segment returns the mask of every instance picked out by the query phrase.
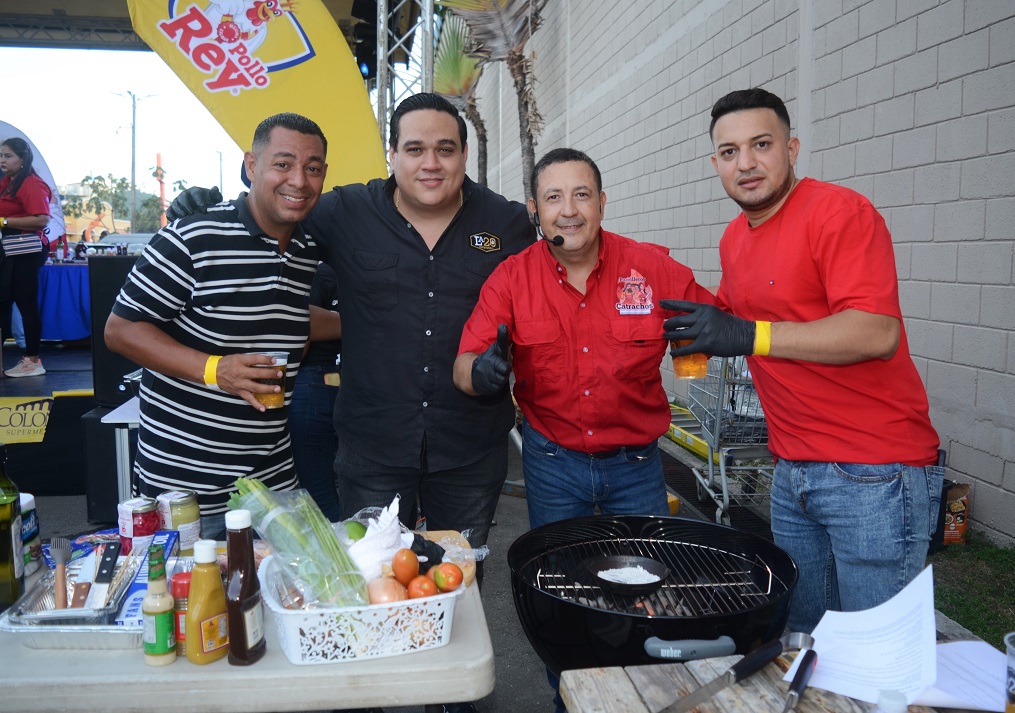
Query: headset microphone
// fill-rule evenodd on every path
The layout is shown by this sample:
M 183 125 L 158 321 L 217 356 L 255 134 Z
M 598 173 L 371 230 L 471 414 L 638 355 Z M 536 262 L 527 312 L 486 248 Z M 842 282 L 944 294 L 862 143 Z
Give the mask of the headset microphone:
M 538 211 L 534 211 L 533 216 L 534 225 L 540 238 L 548 242 L 557 247 L 564 245 L 564 238 L 561 236 L 549 237 L 544 234 L 540 225 Z

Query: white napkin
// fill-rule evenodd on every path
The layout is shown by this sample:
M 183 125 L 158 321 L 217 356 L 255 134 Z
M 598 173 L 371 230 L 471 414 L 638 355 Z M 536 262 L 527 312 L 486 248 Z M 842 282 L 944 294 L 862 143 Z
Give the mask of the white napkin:
M 389 564 L 398 549 L 411 547 L 413 540 L 412 532 L 403 532 L 398 516 L 400 496 L 396 495 L 391 504 L 382 510 L 378 517 L 369 519 L 365 536 L 348 547 L 348 553 L 363 574 L 368 582 L 381 576 L 383 563 Z

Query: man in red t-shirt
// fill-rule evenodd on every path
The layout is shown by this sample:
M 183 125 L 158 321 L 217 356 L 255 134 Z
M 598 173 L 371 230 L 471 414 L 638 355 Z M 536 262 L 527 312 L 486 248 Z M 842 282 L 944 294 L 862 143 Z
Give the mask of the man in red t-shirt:
M 939 441 L 929 419 L 926 391 L 910 356 L 899 301 L 892 240 L 883 219 L 866 198 L 851 190 L 807 178 L 797 179 L 793 169 L 801 145 L 791 136 L 788 112 L 780 98 L 760 88 L 733 92 L 714 104 L 710 131 L 715 150 L 711 160 L 727 193 L 744 211 L 729 224 L 720 243 L 722 275 L 718 296 L 721 307 L 666 301 L 662 306 L 687 312 L 666 321 L 666 338 L 695 340 L 673 354 L 701 352 L 719 356 L 746 355 L 768 423 L 770 449 L 777 460 L 772 489 L 772 527 L 776 542 L 793 556 L 801 572 L 789 619 L 790 630 L 810 632 L 827 609 L 850 611 L 871 608 L 892 597 L 922 570 L 939 506 L 944 469 L 936 466 Z

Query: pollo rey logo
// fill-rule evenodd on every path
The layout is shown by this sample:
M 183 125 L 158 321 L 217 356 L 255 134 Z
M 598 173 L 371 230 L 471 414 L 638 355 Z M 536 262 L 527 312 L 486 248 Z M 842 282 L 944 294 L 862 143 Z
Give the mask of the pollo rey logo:
M 214 75 L 202 84 L 210 92 L 228 91 L 235 96 L 246 90 L 267 88 L 270 84 L 270 73 L 288 68 L 312 59 L 316 54 L 296 16 L 298 8 L 297 0 L 221 0 L 209 3 L 204 11 L 192 3 L 181 14 L 175 11 L 176 2 L 170 2 L 170 19 L 158 23 L 158 29 L 201 73 Z

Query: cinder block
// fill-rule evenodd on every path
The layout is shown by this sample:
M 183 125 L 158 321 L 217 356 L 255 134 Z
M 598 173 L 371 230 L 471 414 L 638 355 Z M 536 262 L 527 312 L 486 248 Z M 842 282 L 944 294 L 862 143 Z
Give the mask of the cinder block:
M 1006 197 L 1011 195 L 1010 177 L 1015 174 L 1015 153 L 1008 153 L 976 159 L 971 159 L 963 162 L 961 186 L 961 197 L 966 198 L 983 198 Z
M 921 50 L 937 45 L 962 35 L 963 29 L 964 0 L 949 0 L 918 16 L 917 47 Z
M 908 281 L 899 283 L 899 295 L 902 312 L 907 318 L 930 319 L 930 298 L 931 284 L 926 282 L 919 282 Z M 897 269 L 901 278 L 903 273 L 899 258 L 899 250 L 896 254 Z
M 936 130 L 935 126 L 930 126 L 901 132 L 893 134 L 893 168 L 898 169 L 933 163 L 935 159 L 934 152 L 927 149 L 935 144 Z
M 910 94 L 881 102 L 875 106 L 875 134 L 879 136 L 912 128 L 915 124 L 914 117 L 914 95 Z
M 983 233 L 985 206 L 983 201 L 968 200 L 955 202 L 935 204 L 935 211 L 934 241 L 940 243 L 963 241 L 980 241 Z
M 968 115 L 996 109 L 1008 108 L 1011 104 L 1011 90 L 1015 83 L 1015 63 L 995 67 L 963 78 L 963 93 L 962 106 L 964 115 Z
M 1015 198 L 1008 197 L 986 201 L 986 214 L 984 234 L 984 240 L 1015 240 Z
M 932 242 L 934 233 L 934 204 L 917 204 L 913 205 L 894 207 L 883 212 L 888 221 L 894 244 L 905 243 L 927 243 Z M 916 277 L 910 272 L 909 277 Z
M 896 21 L 896 8 L 894 2 L 868 2 L 859 8 L 858 27 L 858 34 L 860 38 L 865 38 L 876 34 L 894 25 Z
M 1013 535 L 1012 526 L 1012 514 L 1015 510 L 1015 494 L 1006 489 L 994 489 L 989 486 L 981 486 L 975 490 L 973 498 L 970 504 L 970 517 L 978 524 L 982 523 L 986 527 L 992 528 L 1005 535 L 1010 539 Z
M 1015 150 L 1015 109 L 1010 108 L 989 114 L 987 118 L 987 151 L 992 154 Z
M 839 145 L 840 141 L 839 136 L 840 116 L 833 116 L 833 117 L 815 122 L 812 127 L 811 146 L 802 148 L 804 150 L 815 152 L 826 150 Z
M 953 81 L 923 90 L 916 93 L 916 125 L 921 126 L 961 116 L 962 110 L 962 80 L 954 80 Z
M 980 325 L 1014 331 L 1015 327 L 1015 287 L 999 285 L 984 285 L 981 290 L 980 301 Z
M 912 268 L 911 274 L 913 279 L 940 282 L 955 282 L 957 272 L 957 246 L 953 244 L 921 243 L 914 243 L 913 247 Z
M 914 196 L 915 202 L 919 204 L 931 204 L 954 201 L 959 198 L 959 184 L 961 168 L 959 163 L 938 163 L 917 168 L 915 175 Z
M 855 176 L 855 147 L 851 144 L 822 152 L 822 180 L 835 182 Z
M 901 21 L 923 13 L 939 4 L 940 0 L 897 0 L 897 3 L 886 3 L 896 5 L 896 20 Z
M 814 80 L 814 88 L 818 89 L 832 85 L 840 81 L 842 77 L 842 51 L 836 51 L 832 53 L 819 58 L 815 60 L 813 76 Z
M 874 197 L 872 201 L 874 205 L 882 207 L 908 205 L 913 202 L 914 174 L 912 168 L 874 175 Z
M 874 134 L 874 106 L 863 106 L 856 110 L 842 115 L 840 125 L 840 139 L 843 144 L 855 142 L 864 139 L 872 138 Z
M 980 115 L 962 118 L 938 124 L 936 145 L 937 161 L 948 161 L 979 157 L 986 153 L 987 145 L 987 116 Z
M 906 328 L 911 354 L 915 357 L 920 357 L 945 362 L 949 362 L 952 358 L 952 343 L 953 325 L 923 320 L 912 319 L 907 321 Z
M 991 67 L 1015 60 L 1015 19 L 1011 19 L 992 26 L 989 31 L 990 44 L 989 61 Z
M 841 74 L 846 77 L 853 76 L 873 69 L 875 65 L 876 53 L 876 38 L 871 35 L 843 48 L 841 52 L 842 59 L 841 64 Z
M 989 30 L 983 30 L 964 36 L 938 46 L 938 81 L 943 82 L 984 69 L 988 66 L 989 46 Z
M 1009 241 L 1003 242 L 984 242 L 980 241 L 959 245 L 957 279 L 964 283 L 988 285 L 1008 285 L 1012 282 L 1013 243 Z M 1015 303 L 1010 304 L 1015 308 Z
M 915 18 L 891 25 L 877 34 L 877 65 L 880 66 L 894 61 L 916 51 L 917 22 Z
M 933 283 L 931 287 L 930 308 L 930 319 L 940 322 L 967 325 L 978 325 L 979 319 L 980 287 L 976 285 L 949 283 Z
M 961 325 L 955 325 L 953 335 L 952 359 L 957 363 L 994 371 L 1003 371 L 1005 367 L 1007 339 L 1007 333 L 1002 330 Z M 1012 381 L 1011 388 L 1012 396 L 1015 397 L 1015 376 L 1010 376 Z M 982 390 L 978 390 L 978 401 L 984 396 Z
M 965 32 L 969 33 L 981 28 L 989 26 L 1015 15 L 1015 8 L 1011 3 L 995 0 L 966 0 L 965 4 L 964 25 Z
M 926 385 L 929 397 L 963 407 L 967 407 L 974 402 L 976 395 L 976 370 L 969 367 L 935 361 L 930 361 L 927 368 Z
M 856 77 L 857 95 L 857 106 L 873 105 L 886 100 L 894 96 L 894 65 L 888 64 L 863 73 Z
M 976 407 L 987 409 L 998 414 L 1010 414 L 1015 413 L 1015 375 L 999 373 L 982 373 L 978 376 Z M 999 448 L 998 453 L 1004 457 L 1006 456 Z M 1008 449 L 1015 449 L 1014 445 L 1009 445 Z
M 938 83 L 938 71 L 937 48 L 935 47 L 900 59 L 895 63 L 894 84 L 894 95 L 899 95 L 933 86 Z
M 1004 468 L 1004 461 L 993 455 L 954 441 L 949 451 L 949 466 L 964 473 L 968 473 L 979 479 L 994 485 L 1000 485 Z
M 858 175 L 882 173 L 891 170 L 892 152 L 892 136 L 883 136 L 856 143 L 856 171 Z

